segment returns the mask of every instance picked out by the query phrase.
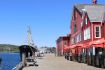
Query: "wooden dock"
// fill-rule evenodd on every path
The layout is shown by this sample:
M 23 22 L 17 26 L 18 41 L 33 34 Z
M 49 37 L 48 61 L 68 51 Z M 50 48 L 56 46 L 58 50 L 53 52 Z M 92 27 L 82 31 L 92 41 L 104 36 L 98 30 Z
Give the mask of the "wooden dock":
M 37 58 L 37 64 L 40 66 L 35 67 L 37 66 L 27 66 L 22 69 L 25 70 L 105 70 L 105 69 L 93 67 L 94 66 L 88 66 L 88 65 L 83 63 L 79 63 L 71 61 L 66 60 L 63 56 L 61 57 L 57 57 L 53 54 L 45 54 L 45 56 L 43 57 L 38 58 L 40 57 Z

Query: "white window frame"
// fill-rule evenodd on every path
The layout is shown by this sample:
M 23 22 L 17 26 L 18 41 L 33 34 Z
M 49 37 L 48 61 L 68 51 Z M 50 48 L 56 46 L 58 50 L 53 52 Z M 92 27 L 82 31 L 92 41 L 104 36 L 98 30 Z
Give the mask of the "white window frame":
M 83 40 L 81 38 L 81 32 L 79 35 L 79 41 Z
M 84 30 L 84 40 L 86 40 L 86 36 L 85 38 L 86 34 L 86 30 Z
M 74 44 L 74 38 L 72 38 L 71 41 L 72 44 Z
M 94 29 L 95 30 L 94 33 L 95 31 L 94 35 L 95 33 L 95 38 L 101 38 L 101 27 L 98 25 L 96 25 Z M 99 37 L 96 37 L 96 27 L 99 27 Z
M 91 38 L 90 33 L 90 27 L 88 27 L 87 30 L 88 34 L 87 32 L 88 38 L 86 39 L 90 39 Z
M 83 25 L 83 20 L 81 23 L 81 28 Z
M 88 19 L 86 17 L 85 22 L 87 26 L 88 23 Z
M 88 28 L 84 30 L 84 40 L 87 40 L 91 38 L 90 33 L 90 27 L 88 27 Z
M 77 44 L 79 41 L 79 35 L 77 35 Z

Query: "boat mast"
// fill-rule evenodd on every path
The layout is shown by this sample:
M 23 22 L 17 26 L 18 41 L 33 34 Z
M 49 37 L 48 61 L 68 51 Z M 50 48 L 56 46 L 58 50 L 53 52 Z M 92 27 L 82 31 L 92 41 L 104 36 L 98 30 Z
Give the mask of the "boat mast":
M 35 54 L 33 50 L 32 51 L 32 47 L 35 48 L 34 46 L 34 42 L 32 38 L 32 35 L 30 25 L 28 28 L 28 32 L 27 30 L 28 34 L 28 44 L 32 52 L 33 56 L 33 58 L 35 58 Z
M 28 32 L 28 45 L 34 47 L 34 42 L 32 38 L 32 36 L 31 27 L 29 25 L 28 29 L 27 34 Z

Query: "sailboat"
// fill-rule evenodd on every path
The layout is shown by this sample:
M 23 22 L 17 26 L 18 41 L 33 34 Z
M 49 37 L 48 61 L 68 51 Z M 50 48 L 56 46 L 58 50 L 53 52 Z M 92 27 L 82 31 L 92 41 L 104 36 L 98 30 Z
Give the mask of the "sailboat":
M 30 56 L 31 57 L 33 58 L 31 59 L 35 59 L 35 53 L 37 50 L 35 46 L 34 48 L 34 43 L 32 39 L 31 30 L 30 26 L 27 32 L 28 34 L 28 41 L 27 39 L 28 44 L 19 46 L 20 54 L 21 61 L 17 66 L 16 64 L 16 68 L 15 66 L 12 70 L 20 70 L 25 66 L 26 66 L 30 64 L 30 62 L 28 62 L 28 59 L 30 61 L 31 60 Z M 36 61 L 32 62 L 31 63 L 34 63 L 35 66 L 39 66 L 36 64 Z M 32 61 L 33 61 L 34 60 L 32 60 Z
M 22 45 L 19 47 L 21 60 L 25 65 L 27 60 L 28 59 L 35 59 L 35 53 L 37 50 L 34 44 L 34 42 L 32 38 L 31 29 L 29 26 L 27 33 L 28 33 L 27 36 L 27 41 L 28 45 Z

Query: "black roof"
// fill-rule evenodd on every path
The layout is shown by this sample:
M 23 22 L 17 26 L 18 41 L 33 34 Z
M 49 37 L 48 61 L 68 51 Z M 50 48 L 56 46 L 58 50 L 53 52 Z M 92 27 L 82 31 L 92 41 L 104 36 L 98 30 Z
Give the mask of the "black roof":
M 23 45 L 19 46 L 20 53 L 21 52 L 36 52 L 37 50 L 37 49 L 31 46 L 27 45 Z

